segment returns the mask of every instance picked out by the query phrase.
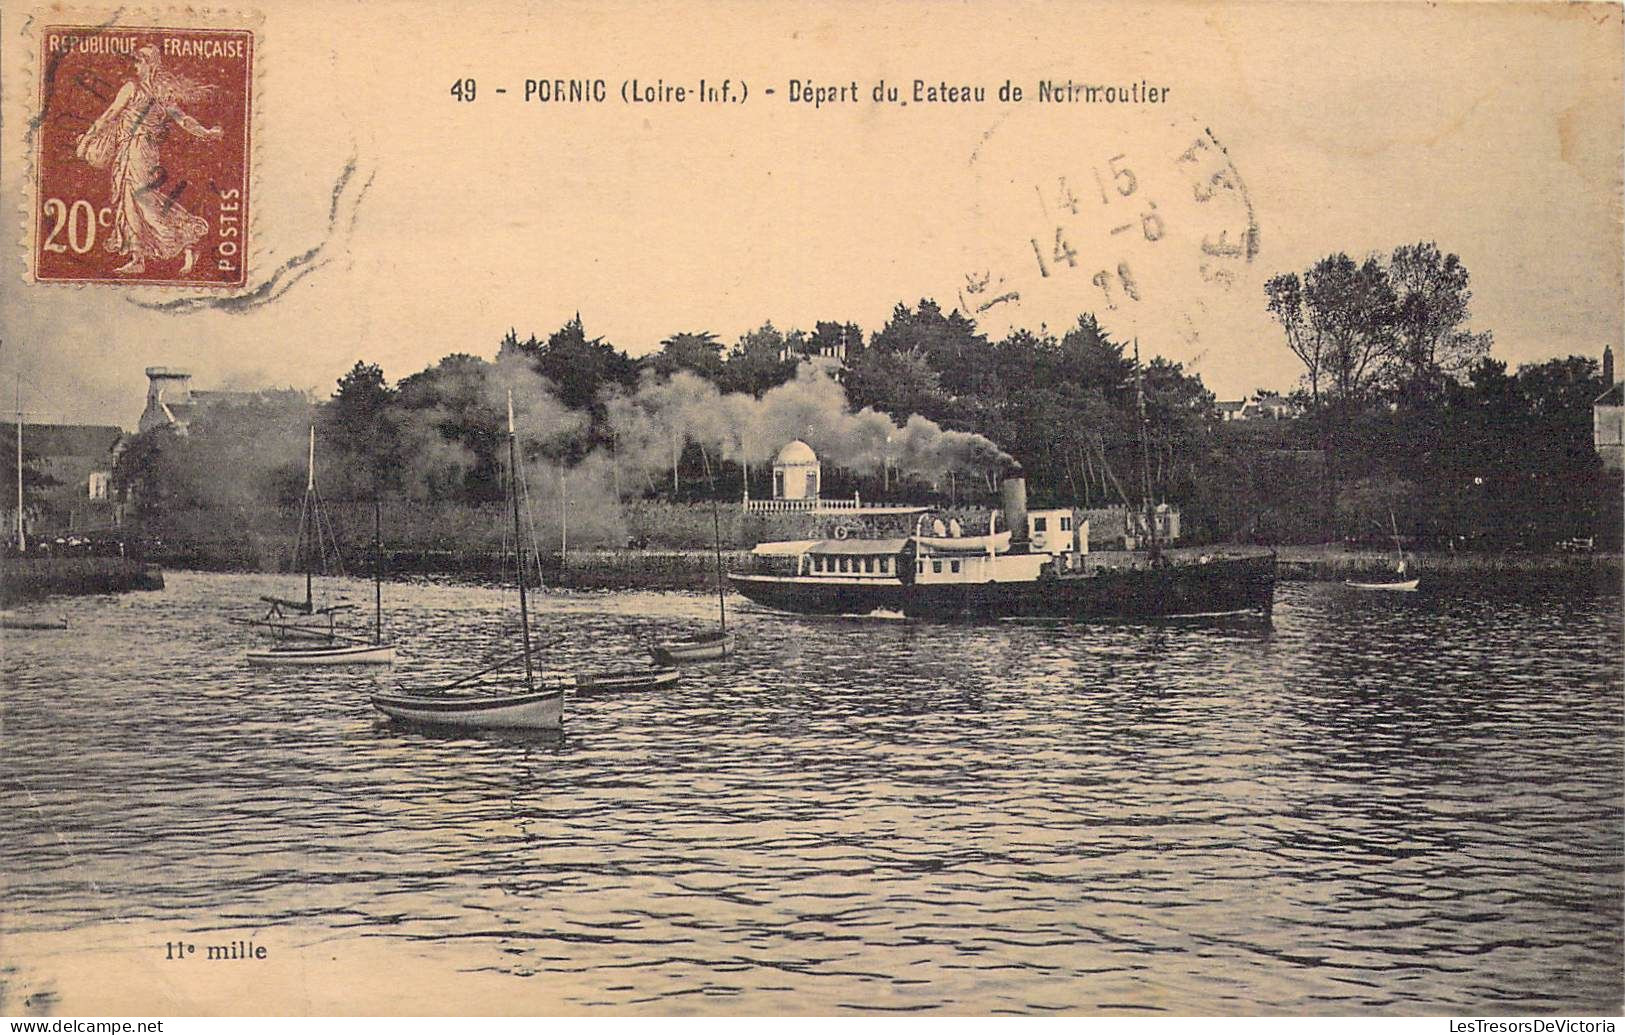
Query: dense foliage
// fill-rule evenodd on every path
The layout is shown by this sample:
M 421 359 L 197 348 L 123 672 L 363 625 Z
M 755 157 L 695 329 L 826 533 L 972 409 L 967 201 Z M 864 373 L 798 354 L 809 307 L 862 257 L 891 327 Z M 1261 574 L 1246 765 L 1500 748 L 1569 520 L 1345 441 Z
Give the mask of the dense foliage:
M 1200 538 L 1310 541 L 1332 537 L 1378 538 L 1398 523 L 1408 535 L 1530 544 L 1587 533 L 1608 522 L 1608 484 L 1590 442 L 1591 402 L 1605 387 L 1593 360 L 1574 356 L 1512 371 L 1486 356 L 1491 336 L 1469 330 L 1468 275 L 1458 258 L 1424 242 L 1358 262 L 1340 253 L 1267 282 L 1266 303 L 1304 367 L 1300 419 L 1223 424 L 1201 379 L 1159 356 L 1137 365 L 1133 344 L 1111 339 L 1089 313 L 1059 336 L 1022 330 L 992 341 L 968 317 L 930 301 L 902 305 L 870 336 L 849 321 L 818 321 L 811 333 L 764 324 L 726 347 L 710 330 L 676 331 L 639 360 L 585 330 L 579 315 L 545 338 L 507 333 L 493 362 L 459 353 L 391 385 L 381 368 L 359 361 L 315 409 L 273 403 L 206 410 L 184 436 L 162 429 L 133 438 L 114 476 L 150 517 L 172 510 L 286 505 L 302 491 L 306 426 L 316 423 L 324 494 L 353 500 L 383 495 L 430 506 L 477 507 L 501 498 L 508 391 L 519 400 L 522 449 L 533 484 L 586 511 L 641 498 L 737 498 L 747 477 L 754 496 L 769 492 L 767 458 L 791 436 L 815 440 L 825 461 L 824 494 L 882 498 L 990 498 L 1002 469 L 1020 465 L 1035 503 L 1137 506 L 1145 494 L 1183 507 L 1186 532 Z

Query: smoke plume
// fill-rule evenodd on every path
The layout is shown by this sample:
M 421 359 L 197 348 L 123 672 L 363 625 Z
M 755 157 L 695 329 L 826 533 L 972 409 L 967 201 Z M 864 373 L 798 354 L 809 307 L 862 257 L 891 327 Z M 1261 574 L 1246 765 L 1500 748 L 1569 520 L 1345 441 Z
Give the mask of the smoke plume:
M 951 471 L 969 473 L 1010 464 L 1012 459 L 985 436 L 946 430 L 928 419 L 914 414 L 900 427 L 887 415 L 871 408 L 851 413 L 843 387 L 810 363 L 801 367 L 795 379 L 767 391 L 760 399 L 741 393 L 725 395 L 705 379 L 682 370 L 666 380 L 646 379 L 635 393 L 608 399 L 608 417 L 614 436 L 614 461 L 624 469 L 646 472 L 670 470 L 685 441 L 699 444 L 710 457 L 754 465 L 769 461 L 783 445 L 797 438 L 808 443 L 825 463 L 866 475 L 879 473 L 884 466 L 936 482 Z

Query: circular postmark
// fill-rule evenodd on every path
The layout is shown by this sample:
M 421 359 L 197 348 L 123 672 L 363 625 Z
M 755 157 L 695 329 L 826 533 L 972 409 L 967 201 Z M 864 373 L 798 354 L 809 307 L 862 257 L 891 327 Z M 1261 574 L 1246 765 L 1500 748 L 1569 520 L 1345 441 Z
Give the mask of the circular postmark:
M 1144 338 L 1152 350 L 1198 362 L 1209 346 L 1208 328 L 1227 323 L 1225 312 L 1246 304 L 1261 240 L 1257 214 L 1242 175 L 1225 143 L 1208 124 L 1144 111 L 1075 112 L 1017 107 L 981 137 L 971 157 L 975 238 L 962 251 L 964 269 L 950 299 L 992 338 L 1020 329 L 1064 333 L 1082 314 L 1091 313 L 1115 339 Z

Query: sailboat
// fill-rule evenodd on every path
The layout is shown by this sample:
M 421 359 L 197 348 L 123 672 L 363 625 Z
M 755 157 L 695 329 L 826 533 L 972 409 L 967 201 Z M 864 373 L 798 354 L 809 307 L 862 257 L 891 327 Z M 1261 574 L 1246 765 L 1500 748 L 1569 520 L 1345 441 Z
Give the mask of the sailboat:
M 1349 579 L 1344 581 L 1345 586 L 1355 589 L 1369 591 L 1414 592 L 1419 589 L 1420 581 L 1419 576 L 1408 578 L 1408 563 L 1397 528 L 1397 520 L 1391 510 L 1390 515 L 1393 538 L 1395 543 L 1397 555 L 1394 572 L 1395 578 L 1377 581 Z
M 716 660 L 726 658 L 732 648 L 732 640 L 727 627 L 725 588 L 720 545 L 720 520 L 714 491 L 712 501 L 717 594 L 719 609 L 719 625 L 717 629 L 704 631 L 691 635 L 660 640 L 650 644 L 651 654 L 656 664 L 666 666 L 684 662 Z
M 382 581 L 381 517 L 379 503 L 374 502 L 374 585 L 375 607 L 373 637 L 369 640 L 340 633 L 331 626 L 331 615 L 346 604 L 314 611 L 329 615 L 329 627 L 322 641 L 313 642 L 305 637 L 324 634 L 297 625 L 277 624 L 271 626 L 280 633 L 278 642 L 268 648 L 250 651 L 247 656 L 248 663 L 259 666 L 280 665 L 311 666 L 369 664 L 391 664 L 395 659 L 395 647 L 384 642 L 382 635 L 381 591 Z M 277 601 L 272 608 L 279 608 L 283 602 Z M 290 637 L 289 630 L 300 630 Z M 307 602 L 310 589 L 307 581 Z
M 315 486 L 315 425 L 310 426 L 306 492 L 302 507 L 296 552 L 304 559 L 305 593 L 303 601 L 263 595 L 261 599 L 270 605 L 265 617 L 250 623 L 268 628 L 275 639 L 273 646 L 248 652 L 247 661 L 256 666 L 285 665 L 309 666 L 393 663 L 395 656 L 394 647 L 383 642 L 381 615 L 381 516 L 375 501 L 374 572 L 375 604 L 374 632 L 371 640 L 342 633 L 335 626 L 335 615 L 354 606 L 346 603 L 317 607 L 313 595 L 314 555 L 318 549 L 310 540 L 320 541 L 320 503 Z
M 562 729 L 565 687 L 574 681 L 567 676 L 548 675 L 539 684 L 532 657 L 526 579 L 524 540 L 521 530 L 518 491 L 519 474 L 511 390 L 508 397 L 509 485 L 517 561 L 516 569 L 520 610 L 524 680 L 521 686 L 499 692 L 450 693 L 513 662 L 513 657 L 440 688 L 419 693 L 374 694 L 370 703 L 391 718 L 435 725 L 490 729 Z

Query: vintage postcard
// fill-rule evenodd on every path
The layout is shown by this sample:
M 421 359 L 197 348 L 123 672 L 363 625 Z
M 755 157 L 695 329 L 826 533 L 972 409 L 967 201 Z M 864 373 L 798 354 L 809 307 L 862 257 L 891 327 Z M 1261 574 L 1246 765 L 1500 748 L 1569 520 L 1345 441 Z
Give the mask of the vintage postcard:
M 211 6 L 0 0 L 0 525 L 0 1014 L 11 1018 L 379 1015 L 1352 1016 L 1605 1018 L 1579 1030 L 1611 1031 L 1625 1007 L 1625 615 L 1622 611 L 1625 14 L 1609 3 L 477 2 L 296 0 Z

